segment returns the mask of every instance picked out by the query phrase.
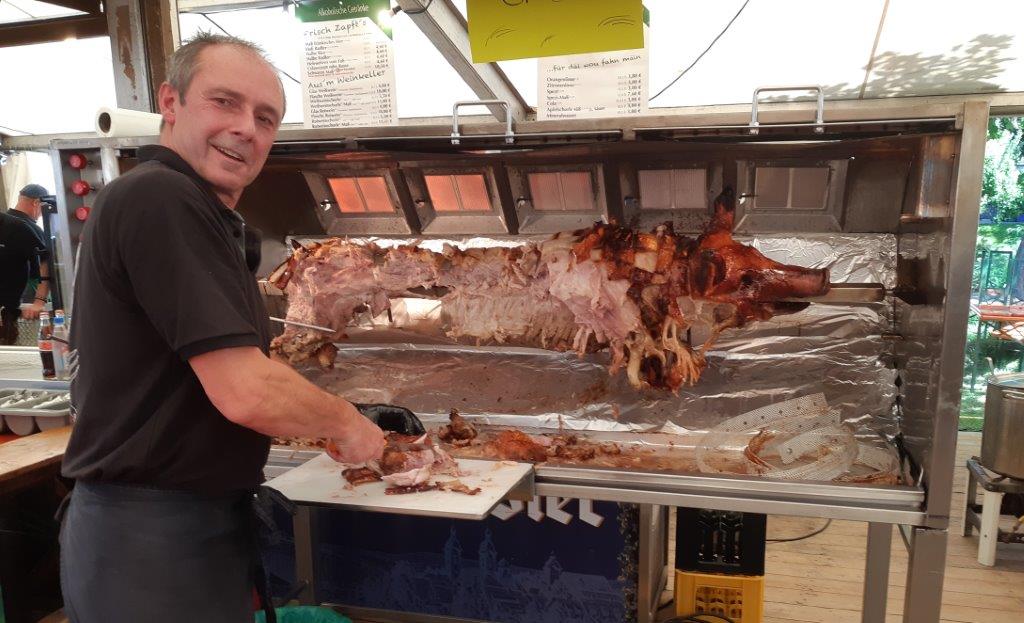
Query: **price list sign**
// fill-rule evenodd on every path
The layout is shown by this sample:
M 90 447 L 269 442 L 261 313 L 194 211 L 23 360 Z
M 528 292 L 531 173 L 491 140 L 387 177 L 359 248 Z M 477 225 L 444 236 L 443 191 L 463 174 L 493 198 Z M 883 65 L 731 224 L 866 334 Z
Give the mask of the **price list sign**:
M 640 49 L 542 58 L 538 59 L 538 119 L 575 119 L 640 115 L 648 112 L 648 51 L 645 47 Z
M 296 5 L 296 16 L 303 24 L 303 61 L 301 65 L 306 128 L 326 128 L 398 125 L 394 67 L 394 49 L 391 30 L 385 26 L 390 0 L 323 0 L 318 2 L 306 2 Z

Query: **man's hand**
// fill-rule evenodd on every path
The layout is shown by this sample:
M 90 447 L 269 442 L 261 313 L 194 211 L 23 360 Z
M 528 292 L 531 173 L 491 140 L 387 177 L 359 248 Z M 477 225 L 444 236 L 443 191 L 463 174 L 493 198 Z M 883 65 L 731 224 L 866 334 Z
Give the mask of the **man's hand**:
M 385 404 L 357 404 L 353 404 L 365 417 L 385 430 L 407 435 L 421 435 L 425 433 L 425 428 L 417 416 L 407 408 Z
M 24 308 L 21 312 L 22 318 L 29 320 L 33 320 L 38 319 L 44 308 L 44 302 L 36 301 L 29 307 Z
M 385 437 L 381 428 L 367 418 L 361 417 L 355 417 L 351 419 L 351 424 L 343 437 L 330 439 L 326 445 L 326 449 L 331 458 L 340 463 L 361 463 L 371 460 L 377 460 L 381 458 L 385 444 Z

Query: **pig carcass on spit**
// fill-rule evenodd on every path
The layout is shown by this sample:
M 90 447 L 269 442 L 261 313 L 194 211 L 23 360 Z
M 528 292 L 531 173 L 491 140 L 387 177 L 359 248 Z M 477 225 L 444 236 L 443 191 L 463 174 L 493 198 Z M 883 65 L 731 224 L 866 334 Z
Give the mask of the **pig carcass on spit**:
M 515 248 L 472 248 L 464 250 L 447 246 L 439 254 L 412 244 L 385 249 L 373 244 L 357 244 L 337 238 L 297 248 L 269 279 L 288 296 L 288 320 L 336 329 L 334 336 L 289 325 L 272 347 L 294 363 L 314 357 L 327 367 L 334 362 L 334 342 L 357 313 L 368 308 L 375 316 L 388 308 L 390 299 L 407 295 L 411 289 L 441 290 L 450 336 L 584 353 L 607 349 L 611 352 L 610 374 L 625 368 L 631 386 L 673 390 L 696 383 L 705 365 L 705 352 L 723 330 L 803 309 L 808 303 L 783 302 L 787 299 L 824 295 L 829 289 L 829 269 L 811 269 L 778 263 L 732 238 L 736 202 L 729 188 L 714 201 L 714 214 L 704 234 L 695 239 L 675 234 L 669 224 L 644 234 L 619 225 L 598 223 L 587 229 L 557 234 L 541 244 L 527 243 Z M 703 325 L 707 337 L 699 346 L 689 343 L 687 329 Z

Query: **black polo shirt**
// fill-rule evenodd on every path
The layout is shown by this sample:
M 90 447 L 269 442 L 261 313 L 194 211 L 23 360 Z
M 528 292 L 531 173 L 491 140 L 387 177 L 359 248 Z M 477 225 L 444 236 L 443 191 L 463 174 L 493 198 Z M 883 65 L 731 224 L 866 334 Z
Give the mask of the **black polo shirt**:
M 11 209 L 9 214 L 25 223 L 35 234 L 39 241 L 37 257 L 29 274 L 29 280 L 23 290 L 21 297 L 21 301 L 30 303 L 34 301 L 36 289 L 36 285 L 40 278 L 39 266 L 40 262 L 45 262 L 49 260 L 50 253 L 45 234 L 43 230 L 39 226 L 28 214 L 16 209 Z
M 236 212 L 225 207 L 199 175 L 173 151 L 157 145 L 138 149 L 139 165 L 104 187 L 98 195 L 84 230 L 76 279 L 70 346 L 78 351 L 79 369 L 70 389 L 77 418 L 63 464 L 63 476 L 85 480 L 137 484 L 167 489 L 214 492 L 253 488 L 260 483 L 270 444 L 269 437 L 228 421 L 211 403 L 188 362 L 190 357 L 228 347 L 255 346 L 267 354 L 270 337 L 268 319 L 253 274 L 247 269 L 242 248 L 243 224 Z
M 42 261 L 48 260 L 50 254 L 44 231 L 28 214 L 16 209 L 11 209 L 9 214 L 27 224 L 36 235 L 40 243 L 39 259 Z
M 15 209 L 5 213 L 0 213 L 0 307 L 19 308 L 22 294 L 30 277 L 39 278 L 39 258 L 44 250 L 41 246 L 41 242 L 27 224 L 15 214 L 22 214 Z

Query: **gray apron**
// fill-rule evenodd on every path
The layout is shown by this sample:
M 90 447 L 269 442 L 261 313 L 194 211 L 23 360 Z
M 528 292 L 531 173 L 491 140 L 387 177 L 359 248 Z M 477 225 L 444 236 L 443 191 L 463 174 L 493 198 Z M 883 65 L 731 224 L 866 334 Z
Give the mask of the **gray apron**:
M 253 588 L 258 592 L 269 623 L 276 620 L 259 552 L 259 524 L 268 522 L 274 491 L 261 487 L 257 493 L 243 492 L 221 495 L 210 495 L 95 482 L 78 482 L 60 510 L 61 580 L 65 613 L 71 623 L 166 623 L 186 621 L 193 623 L 251 623 L 253 619 Z

